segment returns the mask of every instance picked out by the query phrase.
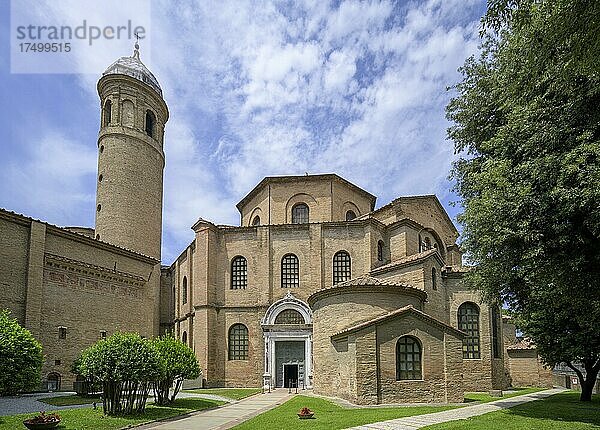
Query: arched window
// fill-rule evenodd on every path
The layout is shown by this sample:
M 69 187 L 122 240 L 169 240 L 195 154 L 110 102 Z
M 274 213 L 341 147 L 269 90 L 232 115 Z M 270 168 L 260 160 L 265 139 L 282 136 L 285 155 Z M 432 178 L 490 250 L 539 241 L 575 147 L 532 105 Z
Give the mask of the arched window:
M 277 316 L 275 320 L 275 324 L 305 324 L 305 320 L 301 313 L 293 309 L 287 309 L 280 312 Z
M 296 224 L 309 223 L 309 210 L 308 206 L 304 203 L 300 203 L 293 206 L 292 211 L 292 223 Z
M 357 217 L 355 212 L 351 210 L 348 210 L 346 213 L 346 221 L 350 221 L 355 219 Z
M 260 224 L 260 218 L 257 214 L 252 221 L 252 226 L 259 226 Z
M 61 375 L 56 372 L 52 372 L 47 375 L 47 389 L 50 391 L 56 391 L 60 389 L 61 383 Z
M 242 256 L 237 256 L 232 260 L 231 265 L 231 289 L 246 289 L 247 285 L 247 260 Z
M 145 122 L 145 131 L 148 136 L 153 137 L 154 137 L 155 133 L 154 134 L 156 120 L 155 116 L 153 112 L 149 110 L 146 111 Z
M 461 305 L 458 310 L 458 328 L 468 334 L 463 340 L 463 359 L 480 359 L 479 319 L 479 308 L 474 303 L 466 302 Z
M 492 306 L 491 319 L 492 317 L 492 336 L 493 358 L 501 358 L 501 352 L 502 348 L 501 343 L 501 336 L 499 331 L 500 321 L 500 314 L 499 310 L 497 306 Z
M 299 287 L 299 262 L 297 256 L 293 254 L 287 254 L 282 258 L 281 267 L 281 284 L 282 288 L 294 288 Z
M 382 240 L 379 240 L 377 246 L 377 258 L 380 262 L 384 260 L 384 244 Z
M 188 297 L 187 278 L 184 276 L 182 284 L 182 304 L 186 304 L 187 302 Z
M 230 327 L 228 339 L 229 339 L 228 351 L 229 360 L 248 360 L 248 330 L 246 326 L 242 324 L 235 324 Z
M 349 280 L 351 277 L 351 259 L 349 254 L 345 251 L 338 251 L 333 258 L 333 284 L 335 284 Z
M 424 251 L 431 249 L 431 241 L 429 237 L 425 237 L 424 242 Z
M 181 339 L 182 343 L 186 344 L 187 346 L 187 332 L 185 331 L 183 331 Z
M 421 352 L 421 346 L 419 340 L 412 336 L 403 336 L 398 339 L 396 346 L 396 380 L 418 380 L 422 379 Z
M 431 269 L 432 282 L 432 286 L 433 290 L 437 290 L 437 276 L 436 269 L 434 268 Z
M 104 114 L 103 126 L 107 126 L 111 123 L 112 111 L 112 103 L 110 99 L 108 99 L 105 103 L 103 112 Z

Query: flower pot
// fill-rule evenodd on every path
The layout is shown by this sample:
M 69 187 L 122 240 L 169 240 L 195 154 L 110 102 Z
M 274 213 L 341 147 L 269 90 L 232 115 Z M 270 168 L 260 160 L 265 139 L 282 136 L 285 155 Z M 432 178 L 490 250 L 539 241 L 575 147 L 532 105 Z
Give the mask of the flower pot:
M 42 430 L 53 429 L 57 427 L 60 423 L 61 421 L 59 420 L 51 422 L 45 423 L 38 423 L 28 422 L 31 420 L 26 420 L 22 422 L 25 426 L 25 427 L 31 430 Z
M 313 418 L 314 414 L 315 413 L 303 414 L 297 413 L 299 414 L 297 414 L 300 419 L 309 419 Z

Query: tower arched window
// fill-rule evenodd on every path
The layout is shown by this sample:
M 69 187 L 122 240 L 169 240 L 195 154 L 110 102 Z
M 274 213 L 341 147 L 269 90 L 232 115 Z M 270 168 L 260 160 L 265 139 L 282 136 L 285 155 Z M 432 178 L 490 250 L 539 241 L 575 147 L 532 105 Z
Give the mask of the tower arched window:
M 247 260 L 242 256 L 238 256 L 232 259 L 231 266 L 231 289 L 246 289 L 247 285 Z
M 187 278 L 184 276 L 182 284 L 182 304 L 186 304 L 187 302 L 188 295 Z
M 433 290 L 437 290 L 437 273 L 435 268 L 432 268 L 431 271 L 432 282 L 432 286 Z
M 112 119 L 112 103 L 110 99 L 107 99 L 104 105 L 103 114 L 103 126 L 107 126 L 111 123 Z
M 479 310 L 478 306 L 470 302 L 465 302 L 458 308 L 458 328 L 467 334 L 463 340 L 463 359 L 480 359 L 480 353 L 479 322 Z
M 309 223 L 309 207 L 304 203 L 299 203 L 292 207 L 292 223 L 296 224 Z
M 378 261 L 382 262 L 384 259 L 384 242 L 381 240 L 379 240 L 377 244 L 377 257 Z
M 357 217 L 355 212 L 351 210 L 348 210 L 346 213 L 346 221 L 350 221 L 355 219 Z
M 396 343 L 396 380 L 422 380 L 422 366 L 421 362 L 422 358 L 422 350 L 421 345 L 418 339 L 412 336 L 401 336 Z
M 299 287 L 299 261 L 297 256 L 293 254 L 287 254 L 282 258 L 281 265 L 281 288 L 295 288 Z
M 260 224 L 260 216 L 256 215 L 253 220 L 252 222 L 252 226 L 259 226 Z
M 334 255 L 333 262 L 333 284 L 335 284 L 349 280 L 351 277 L 351 259 L 349 254 L 345 251 L 339 251 Z
M 285 309 L 279 313 L 275 319 L 275 324 L 305 324 L 305 320 L 301 313 L 296 310 L 292 309 Z
M 181 339 L 182 343 L 186 344 L 187 346 L 187 332 L 185 331 L 183 331 Z
M 229 360 L 248 360 L 248 330 L 246 326 L 242 324 L 235 324 L 230 327 L 229 331 L 228 340 L 228 354 Z
M 148 136 L 153 137 L 155 136 L 155 132 L 156 118 L 153 112 L 149 110 L 146 111 L 145 120 L 145 131 Z

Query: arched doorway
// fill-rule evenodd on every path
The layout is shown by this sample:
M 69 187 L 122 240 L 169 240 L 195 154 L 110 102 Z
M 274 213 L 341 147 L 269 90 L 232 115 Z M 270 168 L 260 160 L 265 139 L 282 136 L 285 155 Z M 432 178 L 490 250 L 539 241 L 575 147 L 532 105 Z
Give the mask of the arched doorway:
M 312 387 L 312 312 L 307 303 L 295 297 L 288 291 L 287 295 L 270 306 L 261 322 L 265 345 L 265 369 L 263 377 L 264 387 L 289 387 L 308 388 Z
M 60 389 L 61 381 L 61 375 L 56 372 L 52 372 L 47 375 L 47 390 L 50 391 L 56 391 Z

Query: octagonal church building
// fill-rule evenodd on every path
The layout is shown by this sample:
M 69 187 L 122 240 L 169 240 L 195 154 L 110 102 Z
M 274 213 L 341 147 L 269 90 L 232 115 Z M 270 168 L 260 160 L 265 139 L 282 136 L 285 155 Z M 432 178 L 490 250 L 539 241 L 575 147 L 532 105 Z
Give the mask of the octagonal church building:
M 137 46 L 133 55 L 118 59 L 103 74 L 98 83 L 100 123 L 95 227 L 60 227 L 0 209 L 0 308 L 6 308 L 43 343 L 45 357 L 43 372 L 45 381 L 55 389 L 78 378 L 68 369 L 81 350 L 117 331 L 134 331 L 149 337 L 171 332 L 194 350 L 203 371 L 200 384 L 206 387 L 262 386 L 313 389 L 316 394 L 341 397 L 355 403 L 462 402 L 464 392 L 502 388 L 506 381 L 500 311 L 483 303 L 478 293 L 465 288 L 461 280 L 465 271 L 457 242 L 458 232 L 435 195 L 400 197 L 378 208 L 375 195 L 335 174 L 266 177 L 238 202 L 240 225 L 220 225 L 200 217 L 192 227 L 195 237 L 171 265 L 161 264 L 164 145 L 164 129 L 170 115 L 158 81 L 142 62 Z

